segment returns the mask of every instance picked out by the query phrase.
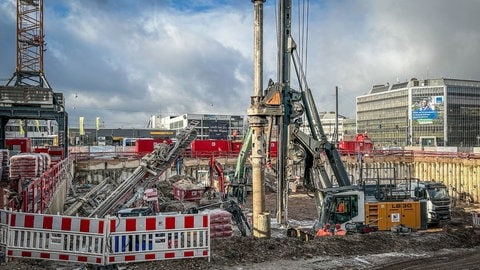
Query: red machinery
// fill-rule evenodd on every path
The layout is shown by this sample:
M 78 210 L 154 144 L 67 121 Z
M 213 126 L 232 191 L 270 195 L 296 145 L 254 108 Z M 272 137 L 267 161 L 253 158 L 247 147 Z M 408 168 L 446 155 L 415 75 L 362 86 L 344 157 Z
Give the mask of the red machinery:
M 5 141 L 6 147 L 7 149 L 16 153 L 30 153 L 32 149 L 31 148 L 31 138 L 25 137 L 17 138 L 6 138 Z
M 223 156 L 232 153 L 231 145 L 229 140 L 195 140 L 191 143 L 190 148 L 192 157 L 202 157 L 219 156 Z
M 154 145 L 164 143 L 168 144 L 172 144 L 172 140 L 171 139 L 151 138 L 136 138 L 135 145 L 135 152 L 140 154 L 144 154 L 151 153 L 154 149 Z
M 212 156 L 210 159 L 210 170 L 211 168 L 210 175 L 210 186 L 213 187 L 214 187 L 213 175 L 213 171 L 215 171 L 217 173 L 218 177 L 218 191 L 222 194 L 226 193 L 225 192 L 225 177 L 222 165 L 217 161 L 216 161 L 214 157 Z
M 242 142 L 235 140 L 196 140 L 191 143 L 189 150 L 189 155 L 193 158 L 207 158 L 213 156 L 222 156 L 237 155 L 240 153 L 242 146 Z M 277 157 L 277 152 L 278 146 L 276 141 L 272 141 L 270 144 L 270 157 Z
M 339 152 L 343 154 L 371 153 L 373 150 L 373 141 L 368 137 L 366 133 L 359 133 L 361 134 L 356 134 L 355 137 L 345 135 L 343 140 L 339 141 L 338 146 Z

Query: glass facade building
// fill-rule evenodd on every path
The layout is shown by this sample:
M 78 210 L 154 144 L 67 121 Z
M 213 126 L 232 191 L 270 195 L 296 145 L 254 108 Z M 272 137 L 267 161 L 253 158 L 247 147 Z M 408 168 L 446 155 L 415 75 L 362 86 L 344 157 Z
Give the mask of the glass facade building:
M 200 121 L 200 123 L 197 127 L 198 132 L 197 139 L 218 139 L 222 140 L 231 139 L 242 140 L 245 132 L 244 120 L 244 116 L 238 115 L 221 115 L 199 114 L 183 114 L 183 115 L 172 117 L 166 117 L 161 121 L 171 130 L 180 130 L 188 126 L 193 120 Z
M 356 98 L 357 110 L 357 133 L 367 132 L 377 148 L 412 146 L 440 146 L 471 147 L 478 146 L 480 142 L 480 81 L 452 79 L 433 79 L 419 80 L 414 78 L 409 81 L 393 84 L 375 85 L 368 94 Z

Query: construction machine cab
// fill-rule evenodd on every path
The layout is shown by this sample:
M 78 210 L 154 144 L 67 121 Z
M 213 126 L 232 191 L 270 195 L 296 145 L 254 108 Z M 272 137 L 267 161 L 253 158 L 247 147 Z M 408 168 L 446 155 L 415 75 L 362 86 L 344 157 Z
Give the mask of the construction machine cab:
M 341 224 L 343 228 L 347 228 L 346 223 L 363 223 L 364 212 L 364 208 L 358 206 L 364 204 L 365 200 L 363 191 L 357 190 L 351 190 L 336 193 L 332 192 L 327 192 L 324 201 L 324 206 L 322 209 L 321 218 L 320 216 L 318 227 L 322 227 L 326 224 Z
M 358 212 L 358 206 L 357 209 L 352 208 L 352 202 L 356 202 L 358 198 L 354 197 L 350 198 L 351 197 L 338 196 L 340 197 L 333 197 L 333 201 L 330 206 L 331 210 L 330 208 L 331 217 L 329 221 L 330 223 L 335 224 L 340 223 L 344 223 L 351 219 L 352 215 L 355 211 Z

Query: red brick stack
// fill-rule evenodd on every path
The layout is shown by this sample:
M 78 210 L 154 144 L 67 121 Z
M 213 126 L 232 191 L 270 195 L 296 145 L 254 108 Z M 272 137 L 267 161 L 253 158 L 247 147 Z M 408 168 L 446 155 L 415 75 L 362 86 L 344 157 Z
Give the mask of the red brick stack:
M 10 158 L 10 170 L 9 174 L 11 178 L 15 179 L 20 177 L 24 179 L 27 178 L 36 178 L 41 176 L 50 166 L 50 159 L 48 154 L 44 153 L 21 153 Z
M 210 238 L 222 238 L 231 237 L 233 234 L 233 229 L 231 221 L 232 216 L 229 212 L 222 209 L 215 209 L 211 210 L 206 210 L 210 215 Z

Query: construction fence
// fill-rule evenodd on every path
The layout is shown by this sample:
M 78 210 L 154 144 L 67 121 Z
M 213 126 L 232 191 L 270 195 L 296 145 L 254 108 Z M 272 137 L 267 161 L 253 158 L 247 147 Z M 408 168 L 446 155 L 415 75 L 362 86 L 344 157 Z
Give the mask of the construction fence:
M 480 213 L 478 212 L 472 212 L 472 222 L 473 228 L 475 228 L 480 229 Z
M 14 212 L 10 210 L 0 210 L 0 248 L 5 256 L 6 260 L 10 257 L 63 261 L 96 265 L 106 265 L 161 260 L 206 257 L 210 262 L 210 218 L 208 214 L 181 214 L 133 217 L 122 217 L 108 216 L 104 218 L 94 218 Z

